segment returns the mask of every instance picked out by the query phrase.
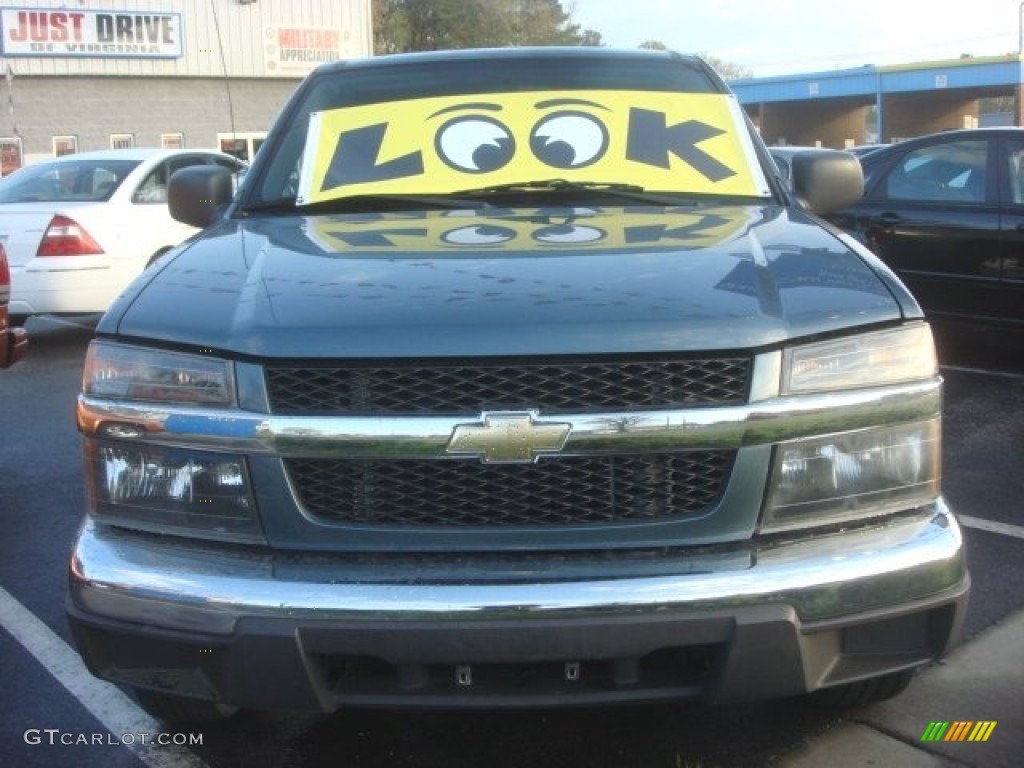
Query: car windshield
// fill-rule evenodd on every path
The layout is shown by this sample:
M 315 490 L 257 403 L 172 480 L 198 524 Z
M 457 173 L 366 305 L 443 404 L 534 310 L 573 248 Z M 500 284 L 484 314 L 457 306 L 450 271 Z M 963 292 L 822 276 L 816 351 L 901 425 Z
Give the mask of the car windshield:
M 586 187 L 679 195 L 763 198 L 771 195 L 752 148 L 752 141 L 735 98 L 696 65 L 678 58 L 624 59 L 569 57 L 558 59 L 498 56 L 491 58 L 416 61 L 405 64 L 328 69 L 313 76 L 298 94 L 269 138 L 275 149 L 254 163 L 252 183 L 241 206 L 246 209 L 297 208 L 333 202 L 340 208 L 366 198 L 458 195 L 460 191 L 520 190 L 534 197 L 577 195 Z M 567 183 L 537 185 L 554 177 Z
M 47 163 L 25 167 L 6 179 L 0 187 L 0 203 L 51 202 L 102 202 L 108 200 L 125 178 L 141 162 L 136 160 L 112 159 L 90 159 Z

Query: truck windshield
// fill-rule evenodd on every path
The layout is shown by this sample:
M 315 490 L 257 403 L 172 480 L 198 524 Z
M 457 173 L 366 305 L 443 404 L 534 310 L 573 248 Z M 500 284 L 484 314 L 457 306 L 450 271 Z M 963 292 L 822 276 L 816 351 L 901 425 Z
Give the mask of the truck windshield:
M 636 186 L 645 191 L 758 198 L 770 196 L 739 103 L 718 82 L 691 61 L 674 58 L 624 58 L 620 61 L 579 56 L 534 58 L 501 56 L 425 60 L 322 70 L 310 78 L 286 110 L 274 136 L 275 149 L 257 169 L 243 207 L 293 200 L 298 208 L 333 200 L 371 195 L 449 195 L 461 190 L 532 184 L 547 179 Z

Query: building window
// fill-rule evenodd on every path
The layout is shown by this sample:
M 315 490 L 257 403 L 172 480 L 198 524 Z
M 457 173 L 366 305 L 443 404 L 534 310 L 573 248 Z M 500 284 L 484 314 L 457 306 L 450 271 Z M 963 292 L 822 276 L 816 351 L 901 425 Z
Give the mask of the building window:
M 17 137 L 2 137 L 0 140 L 0 177 L 6 176 L 23 166 L 22 145 L 21 138 Z
M 71 135 L 64 135 L 62 136 L 55 136 L 52 138 L 53 150 L 54 155 L 58 157 L 65 155 L 78 153 L 78 140 L 77 136 Z
M 129 149 L 135 147 L 135 139 L 134 134 L 110 134 L 110 149 Z
M 219 149 L 245 162 L 251 162 L 256 152 L 265 140 L 266 132 L 238 132 L 234 133 L 217 133 Z
M 160 141 L 162 149 L 180 149 L 184 148 L 184 139 L 182 133 L 167 133 L 165 134 L 161 134 Z

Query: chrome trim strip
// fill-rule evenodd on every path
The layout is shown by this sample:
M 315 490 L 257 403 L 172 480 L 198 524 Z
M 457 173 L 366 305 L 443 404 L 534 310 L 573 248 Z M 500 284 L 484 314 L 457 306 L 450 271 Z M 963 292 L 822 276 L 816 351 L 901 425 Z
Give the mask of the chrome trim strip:
M 296 621 L 519 621 L 681 615 L 696 611 L 733 611 L 745 605 L 790 605 L 804 622 L 842 617 L 940 594 L 964 583 L 967 574 L 960 528 L 943 499 L 934 504 L 920 509 L 918 515 L 890 520 L 873 527 L 824 535 L 819 532 L 747 550 L 749 567 L 737 568 L 733 560 L 703 572 L 695 572 L 681 559 L 678 574 L 625 578 L 595 577 L 570 581 L 545 581 L 524 577 L 523 583 L 415 583 L 411 581 L 333 583 L 315 577 L 323 568 L 310 567 L 307 579 L 278 579 L 273 556 L 149 536 L 125 534 L 86 523 L 72 556 L 70 593 L 74 604 L 88 613 L 121 621 L 203 633 L 230 634 L 240 618 L 262 617 Z
M 727 449 L 781 442 L 821 434 L 927 419 L 939 414 L 941 407 L 941 378 L 868 389 L 781 397 L 738 406 L 595 414 L 539 413 L 541 420 L 569 423 L 571 431 L 561 455 L 589 455 L 629 453 L 652 453 L 695 448 Z M 480 415 L 441 417 L 277 416 L 230 409 L 203 408 L 178 404 L 130 403 L 80 395 L 78 403 L 79 427 L 87 436 L 96 436 L 104 421 L 144 427 L 143 441 L 285 457 L 404 458 L 454 458 L 445 451 L 455 428 L 468 423 L 479 423 Z

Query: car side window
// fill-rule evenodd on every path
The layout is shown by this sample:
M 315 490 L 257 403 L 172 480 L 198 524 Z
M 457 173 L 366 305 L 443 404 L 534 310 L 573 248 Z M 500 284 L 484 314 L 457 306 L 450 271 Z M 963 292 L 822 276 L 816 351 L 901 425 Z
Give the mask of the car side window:
M 985 140 L 969 140 L 934 144 L 909 152 L 890 170 L 887 176 L 877 188 L 876 198 L 898 201 L 909 201 L 955 203 L 984 203 L 986 198 L 988 146 Z
M 174 172 L 182 168 L 205 164 L 206 160 L 204 156 L 190 155 L 173 157 L 162 162 L 151 171 L 139 186 L 133 196 L 133 202 L 140 203 L 167 203 L 167 181 Z
M 92 176 L 91 182 L 91 190 L 87 189 L 86 191 L 91 193 L 96 200 L 106 200 L 111 196 L 118 185 L 119 181 L 118 176 L 106 168 L 96 168 Z
M 166 185 L 167 181 L 167 168 L 166 163 L 159 163 L 144 179 L 133 194 L 132 201 L 136 203 L 166 203 L 167 199 Z

